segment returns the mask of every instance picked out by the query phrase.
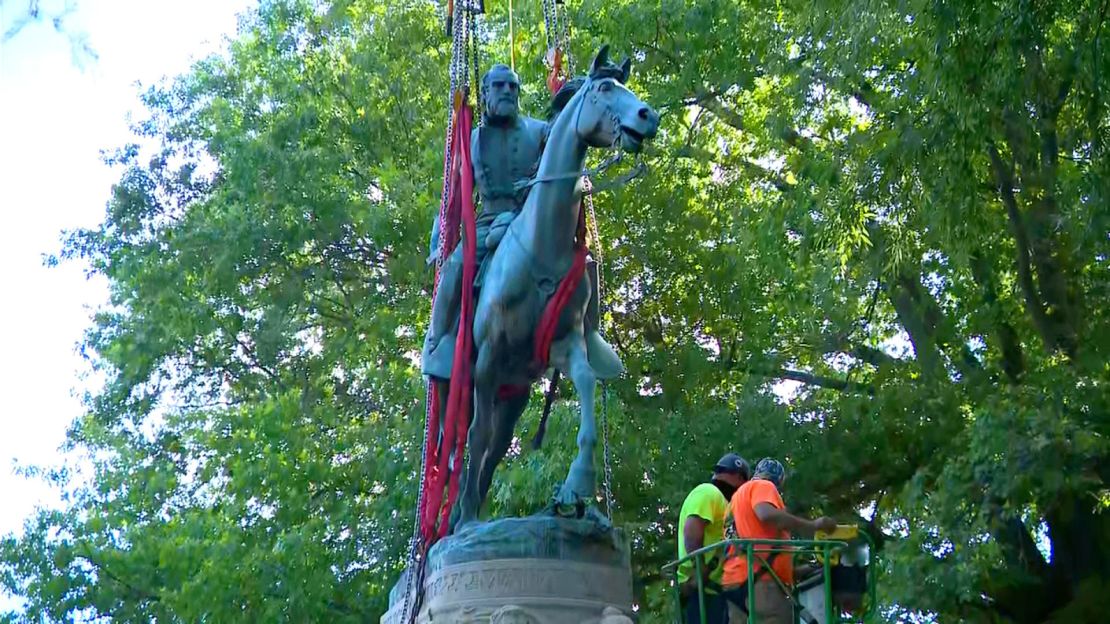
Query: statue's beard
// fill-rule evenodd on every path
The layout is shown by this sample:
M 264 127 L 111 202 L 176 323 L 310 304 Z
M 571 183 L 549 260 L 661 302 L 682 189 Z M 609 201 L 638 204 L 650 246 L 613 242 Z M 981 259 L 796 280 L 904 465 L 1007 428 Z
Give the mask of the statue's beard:
M 495 100 L 488 103 L 486 113 L 487 117 L 496 120 L 505 120 L 515 118 L 518 114 L 518 106 L 516 102 L 505 100 Z

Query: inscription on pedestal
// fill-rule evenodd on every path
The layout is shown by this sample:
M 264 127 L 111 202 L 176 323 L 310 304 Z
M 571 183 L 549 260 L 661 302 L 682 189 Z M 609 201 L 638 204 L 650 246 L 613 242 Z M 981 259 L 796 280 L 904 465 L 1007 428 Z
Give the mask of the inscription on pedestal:
M 465 564 L 450 567 L 439 571 L 429 578 L 426 585 L 425 600 L 428 605 L 444 600 L 466 600 L 474 598 L 545 597 L 611 601 L 616 597 L 631 602 L 631 589 L 627 572 L 594 565 L 541 560 L 507 560 Z
M 415 620 L 417 624 L 445 623 L 458 624 L 630 624 L 632 588 L 629 541 L 623 531 L 588 521 L 545 516 L 496 520 L 478 525 L 436 543 L 428 555 L 421 609 Z M 409 577 L 403 576 L 390 594 L 390 608 L 380 624 L 411 624 L 402 620 Z
M 541 624 L 553 622 L 602 622 L 601 615 L 606 608 L 624 611 L 630 608 L 632 595 L 630 571 L 605 566 L 543 559 L 510 559 L 460 564 L 440 569 L 426 580 L 422 615 L 417 622 L 438 621 L 476 622 L 513 621 L 528 614 L 531 620 Z M 400 623 L 399 604 L 382 619 L 383 624 Z M 502 610 L 511 606 L 514 615 L 507 620 L 509 612 Z M 514 605 L 527 605 L 526 611 Z

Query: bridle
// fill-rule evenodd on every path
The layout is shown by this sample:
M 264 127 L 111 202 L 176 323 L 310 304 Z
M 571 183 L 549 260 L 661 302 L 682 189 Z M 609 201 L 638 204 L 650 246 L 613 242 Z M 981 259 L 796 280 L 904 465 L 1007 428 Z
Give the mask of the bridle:
M 517 192 L 539 184 L 583 177 L 594 177 L 620 162 L 623 157 L 623 152 L 620 148 L 621 134 L 620 116 L 613 112 L 612 107 L 607 105 L 606 112 L 612 125 L 614 139 L 608 148 L 612 153 L 596 167 L 541 177 L 533 177 L 519 181 L 513 186 Z M 592 104 L 598 102 L 597 87 L 603 82 L 588 77 L 578 97 L 577 108 L 573 125 L 573 130 L 580 139 L 585 140 L 580 130 L 581 115 L 587 100 Z M 591 194 L 626 184 L 646 172 L 646 165 L 638 154 L 635 166 L 628 172 L 613 180 L 598 184 L 582 192 Z M 610 77 L 606 77 L 601 80 L 609 79 L 616 81 Z

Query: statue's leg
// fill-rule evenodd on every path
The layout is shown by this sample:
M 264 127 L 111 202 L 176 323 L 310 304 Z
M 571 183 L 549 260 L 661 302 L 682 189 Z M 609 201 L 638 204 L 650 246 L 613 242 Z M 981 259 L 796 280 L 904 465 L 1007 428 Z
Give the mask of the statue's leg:
M 479 477 L 479 491 L 481 500 L 485 500 L 492 482 L 492 478 L 496 468 L 505 456 L 512 441 L 516 424 L 527 405 L 530 397 L 530 392 L 526 392 L 519 395 L 496 401 L 494 408 L 490 443 L 482 462 Z
M 436 335 L 441 335 L 448 330 L 453 320 L 454 314 L 458 307 L 461 294 L 460 284 L 462 275 L 462 249 L 460 244 L 453 252 L 441 268 L 440 278 L 432 311 L 431 325 Z
M 450 377 L 453 352 L 454 329 L 456 325 L 461 295 L 462 251 L 460 245 L 440 268 L 440 276 L 433 303 L 431 318 L 425 340 L 422 356 L 422 368 L 424 374 L 446 379 Z M 445 340 L 452 341 L 441 348 L 441 342 Z
M 461 482 L 460 493 L 456 509 L 452 515 L 451 527 L 453 531 L 466 524 L 477 521 L 482 500 L 478 483 L 481 459 L 485 454 L 489 435 L 488 412 L 483 410 L 481 399 L 486 398 L 475 388 L 475 411 L 468 433 L 466 462 Z
M 594 412 L 594 402 L 596 377 L 588 362 L 584 337 L 578 333 L 568 336 L 568 372 L 579 399 L 580 409 L 580 425 L 577 439 L 578 453 L 570 468 L 566 479 L 558 495 L 558 503 L 569 505 L 582 501 L 591 502 L 596 492 L 596 471 L 594 465 L 594 453 L 597 441 L 597 431 Z

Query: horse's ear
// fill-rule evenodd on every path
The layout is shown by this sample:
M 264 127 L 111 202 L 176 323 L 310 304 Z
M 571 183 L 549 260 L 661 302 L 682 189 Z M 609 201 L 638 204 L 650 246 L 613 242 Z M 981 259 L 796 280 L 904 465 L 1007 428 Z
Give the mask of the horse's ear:
M 595 74 L 600 69 L 608 65 L 609 45 L 607 44 L 601 47 L 592 64 L 591 69 L 591 75 Z
M 627 57 L 626 58 L 620 67 L 621 71 L 621 75 L 618 81 L 622 84 L 626 84 L 630 75 L 631 69 L 631 59 Z

